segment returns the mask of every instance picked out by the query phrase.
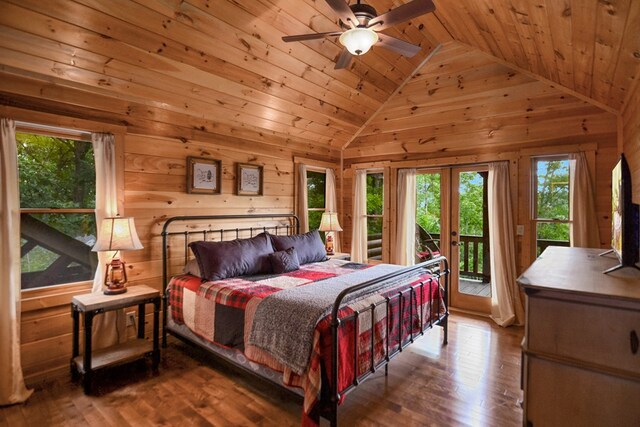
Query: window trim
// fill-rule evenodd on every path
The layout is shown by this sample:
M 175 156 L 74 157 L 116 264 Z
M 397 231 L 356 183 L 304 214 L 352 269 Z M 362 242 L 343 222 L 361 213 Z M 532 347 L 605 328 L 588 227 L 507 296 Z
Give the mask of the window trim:
M 382 223 L 381 237 L 382 243 L 382 249 L 381 260 L 374 260 L 367 258 L 367 263 L 383 263 L 388 261 L 389 239 L 390 241 L 389 231 L 390 227 L 387 223 L 388 219 L 387 211 L 388 211 L 390 202 L 388 176 L 387 168 L 368 168 L 366 171 L 366 175 L 381 174 L 383 180 L 382 193 L 383 199 L 382 214 L 367 214 L 365 211 L 365 217 L 368 223 L 369 218 L 380 218 Z
M 118 212 L 123 213 L 124 201 L 123 197 L 124 185 L 124 141 L 127 129 L 123 126 L 103 123 L 90 120 L 69 117 L 53 114 L 21 109 L 12 107 L 4 107 L 3 111 L 5 115 L 16 120 L 16 132 L 35 133 L 28 125 L 34 122 L 46 126 L 90 134 L 92 132 L 108 132 L 114 134 L 116 159 L 116 178 L 118 198 Z M 93 280 L 87 281 L 56 285 L 49 287 L 21 290 L 21 313 L 46 309 L 50 309 L 68 305 L 74 295 L 91 291 L 93 284 Z M 66 132 L 59 137 L 70 137 Z
M 537 258 L 538 236 L 538 231 L 537 226 L 541 223 L 546 223 L 550 224 L 555 223 L 568 224 L 570 228 L 572 224 L 570 213 L 568 220 L 549 218 L 537 218 L 537 209 L 538 195 L 537 186 L 538 182 L 537 163 L 541 161 L 554 161 L 563 160 L 570 161 L 570 154 L 551 154 L 553 155 L 533 156 L 531 158 L 531 193 L 530 212 L 531 234 L 531 241 L 530 248 L 533 259 Z M 569 207 L 569 212 L 571 212 L 571 202 L 570 167 L 569 170 L 568 199 Z
M 77 131 L 32 123 L 20 122 L 16 122 L 16 133 L 20 133 L 32 135 L 38 135 L 48 137 L 73 140 L 87 143 L 91 143 L 91 133 L 84 131 Z M 95 214 L 95 208 L 24 208 L 20 207 L 20 214 Z M 21 292 L 27 292 L 31 297 L 35 291 L 41 291 L 68 286 L 73 287 L 80 285 L 82 290 L 88 283 L 92 288 L 93 280 L 84 280 L 86 281 L 68 282 L 34 288 L 21 289 Z M 96 224 L 96 233 L 99 226 L 100 224 Z
M 309 212 L 326 212 L 326 168 L 316 167 L 307 165 L 307 203 L 307 223 L 309 220 Z M 320 208 L 312 208 L 308 207 L 309 196 L 308 195 L 308 172 L 320 173 L 325 175 L 325 193 L 324 207 Z M 311 232 L 311 228 L 309 227 L 309 228 Z

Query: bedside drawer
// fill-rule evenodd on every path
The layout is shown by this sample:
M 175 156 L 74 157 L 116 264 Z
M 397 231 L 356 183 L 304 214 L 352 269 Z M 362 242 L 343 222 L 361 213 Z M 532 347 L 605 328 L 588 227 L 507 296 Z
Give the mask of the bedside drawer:
M 534 352 L 542 352 L 552 355 L 574 359 L 640 375 L 640 350 L 632 353 L 631 332 L 635 331 L 636 336 L 640 337 L 640 310 L 634 310 L 533 297 L 528 298 L 528 335 L 527 342 L 528 350 Z

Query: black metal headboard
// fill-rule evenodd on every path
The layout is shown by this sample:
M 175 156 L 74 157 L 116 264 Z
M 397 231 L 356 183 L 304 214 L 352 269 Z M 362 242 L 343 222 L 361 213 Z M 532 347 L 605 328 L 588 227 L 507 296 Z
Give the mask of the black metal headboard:
M 236 239 L 247 235 L 252 238 L 254 233 L 267 232 L 274 234 L 298 234 L 300 227 L 298 217 L 293 214 L 246 214 L 244 215 L 211 215 L 189 216 L 178 216 L 167 219 L 163 226 L 161 234 L 162 238 L 162 249 L 163 287 L 162 292 L 163 298 L 163 327 L 166 331 L 166 317 L 168 306 L 166 290 L 169 278 L 168 265 L 168 239 L 172 236 L 183 236 L 183 245 L 185 264 L 188 259 L 188 245 L 190 241 L 190 236 L 201 235 L 201 240 L 222 241 Z M 212 228 L 211 224 L 194 227 L 192 223 L 200 221 L 211 221 L 214 225 L 234 220 L 248 220 L 256 224 L 260 222 L 269 221 L 273 223 L 268 225 L 220 228 Z M 179 230 L 169 231 L 173 223 Z M 166 335 L 163 334 L 163 346 L 166 346 Z
M 178 216 L 167 219 L 162 229 L 163 288 L 163 294 L 168 284 L 168 237 L 173 236 L 183 236 L 183 247 L 185 263 L 188 259 L 188 245 L 192 236 L 200 236 L 202 240 L 222 241 L 236 239 L 248 234 L 249 237 L 253 237 L 254 233 L 267 232 L 274 234 L 299 234 L 299 221 L 296 215 L 292 214 L 246 214 L 244 215 L 215 215 L 193 216 Z M 211 224 L 201 226 L 194 228 L 190 225 L 197 221 L 210 221 L 214 224 L 234 220 L 249 220 L 256 223 L 263 221 L 273 221 L 270 225 L 218 228 L 212 228 Z M 182 225 L 179 231 L 169 231 L 171 225 L 176 223 Z

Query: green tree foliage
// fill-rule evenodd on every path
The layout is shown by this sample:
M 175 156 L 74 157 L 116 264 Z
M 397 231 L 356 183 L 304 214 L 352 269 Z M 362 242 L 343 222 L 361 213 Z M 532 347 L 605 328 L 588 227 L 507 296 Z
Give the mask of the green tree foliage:
M 541 160 L 536 162 L 537 184 L 537 196 L 536 215 L 538 219 L 557 220 L 569 220 L 569 160 Z M 538 239 L 568 241 L 569 239 L 569 226 L 565 223 L 539 223 L 537 232 L 538 234 Z
M 308 208 L 311 209 L 318 208 L 325 209 L 326 180 L 326 174 L 321 172 L 307 171 L 307 194 Z M 315 211 L 311 210 L 308 212 L 309 226 L 309 230 L 318 229 L 320 224 L 323 211 Z
M 367 198 L 367 205 L 366 209 L 367 215 L 383 215 L 384 201 L 383 197 L 384 189 L 384 177 L 383 173 L 372 173 L 367 175 L 367 193 L 366 191 Z M 367 225 L 369 235 L 382 233 L 382 218 L 368 218 Z
M 418 174 L 416 180 L 417 202 L 416 222 L 428 232 L 432 234 L 439 234 L 441 230 L 441 178 L 439 173 L 431 173 L 427 174 Z
M 95 205 L 95 170 L 92 144 L 88 142 L 32 134 L 16 133 L 18 162 L 20 186 L 20 200 L 21 208 L 86 208 L 93 209 Z M 95 219 L 94 214 L 70 214 L 48 213 L 32 215 L 37 219 L 74 238 L 96 234 Z

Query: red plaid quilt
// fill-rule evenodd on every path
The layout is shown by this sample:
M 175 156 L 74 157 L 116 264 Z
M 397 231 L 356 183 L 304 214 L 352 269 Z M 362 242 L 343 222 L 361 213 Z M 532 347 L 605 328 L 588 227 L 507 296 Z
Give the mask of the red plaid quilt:
M 331 362 L 331 342 L 330 315 L 320 320 L 316 328 L 308 370 L 302 375 L 297 375 L 258 348 L 246 345 L 251 329 L 256 308 L 262 299 L 280 290 L 297 286 L 322 286 L 322 280 L 370 267 L 368 265 L 335 260 L 325 262 L 308 264 L 295 271 L 279 275 L 247 276 L 211 282 L 202 282 L 199 278 L 188 275 L 174 276 L 169 285 L 170 310 L 173 321 L 178 324 L 184 324 L 197 335 L 212 343 L 241 351 L 250 359 L 283 373 L 283 384 L 300 387 L 304 390 L 303 425 L 317 425 L 317 405 L 322 379 L 321 365 L 326 369 L 326 378 L 330 378 Z M 371 340 L 374 340 L 374 364 L 385 358 L 388 344 L 390 354 L 421 329 L 420 323 L 427 324 L 434 321 L 446 311 L 438 282 L 427 274 L 359 300 L 341 309 L 340 319 L 387 298 L 397 297 L 399 291 L 405 290 L 402 300 L 395 298 L 391 300 L 388 316 L 385 304 L 381 304 L 373 312 L 373 329 L 370 309 L 357 316 L 359 320 L 351 319 L 343 322 L 339 331 L 339 389 L 343 390 L 352 383 L 356 372 L 361 375 L 371 368 Z M 358 363 L 354 368 L 354 334 L 357 329 L 359 336 Z M 410 294 L 407 289 L 422 282 L 426 285 L 422 289 Z

